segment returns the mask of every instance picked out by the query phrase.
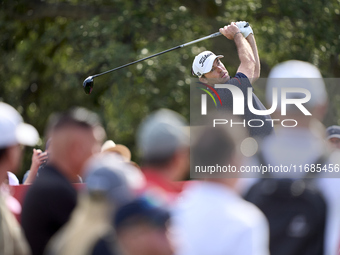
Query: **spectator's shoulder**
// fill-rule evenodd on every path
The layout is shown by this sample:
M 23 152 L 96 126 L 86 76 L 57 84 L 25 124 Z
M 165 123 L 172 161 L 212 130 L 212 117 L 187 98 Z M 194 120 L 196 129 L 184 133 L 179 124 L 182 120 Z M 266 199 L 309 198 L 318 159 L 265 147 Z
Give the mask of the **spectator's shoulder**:
M 45 197 L 49 199 L 53 197 L 59 197 L 66 196 L 71 193 L 75 193 L 74 189 L 72 186 L 61 173 L 57 172 L 57 169 L 46 168 L 42 174 L 36 179 L 28 191 L 27 196 L 30 197 L 35 197 L 41 199 Z
M 243 212 L 236 215 L 240 222 L 240 225 L 243 225 L 246 228 L 252 228 L 265 227 L 267 226 L 267 222 L 266 218 L 260 209 L 253 204 L 247 201 L 242 200 L 242 203 L 239 203 L 239 212 Z

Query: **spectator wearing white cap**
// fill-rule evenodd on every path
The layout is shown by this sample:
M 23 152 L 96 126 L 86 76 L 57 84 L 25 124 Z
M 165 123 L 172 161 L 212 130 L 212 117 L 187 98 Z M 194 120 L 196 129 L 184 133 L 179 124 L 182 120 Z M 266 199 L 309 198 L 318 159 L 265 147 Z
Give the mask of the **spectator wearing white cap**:
M 48 137 L 53 141 L 49 147 L 50 156 L 48 163 L 34 181 L 27 193 L 24 202 L 22 214 L 22 225 L 27 239 L 34 255 L 43 254 L 44 249 L 51 236 L 55 234 L 69 219 L 70 215 L 77 203 L 77 193 L 72 183 L 79 182 L 79 176 L 82 176 L 84 166 L 86 161 L 94 154 L 100 152 L 100 146 L 105 136 L 105 132 L 100 123 L 99 118 L 95 113 L 83 108 L 75 108 L 65 112 L 51 116 L 47 130 Z
M 185 119 L 179 114 L 169 109 L 161 109 L 149 115 L 141 124 L 138 130 L 137 137 L 137 143 L 141 153 L 142 161 L 142 170 L 145 176 L 147 182 L 148 190 L 153 190 L 161 196 L 164 195 L 164 197 L 170 201 L 174 199 L 181 190 L 181 183 L 177 182 L 182 180 L 188 175 L 189 165 L 189 138 L 188 133 L 185 127 L 186 123 Z
M 231 78 L 226 68 L 220 60 L 224 55 L 216 55 L 210 51 L 206 51 L 202 52 L 195 57 L 192 66 L 192 73 L 199 78 L 201 82 L 209 86 L 213 86 L 216 84 L 227 84 L 234 85 L 242 91 L 246 102 L 248 97 L 248 88 L 252 88 L 252 84 L 260 77 L 260 62 L 255 39 L 252 29 L 246 21 L 239 21 L 219 29 L 221 33 L 230 40 L 234 41 L 237 48 L 238 55 L 240 60 L 240 64 L 237 70 L 235 77 Z M 245 104 L 244 118 L 246 122 L 253 119 L 260 119 L 263 123 L 261 127 L 256 127 L 246 124 L 250 136 L 261 138 L 273 132 L 273 129 L 271 123 L 271 117 L 268 115 L 256 115 L 251 112 L 247 104 Z M 221 99 L 221 104 L 217 104 L 217 108 L 231 111 L 233 108 L 233 96 L 230 90 L 225 88 L 216 88 L 216 91 Z M 256 110 L 267 110 L 256 95 L 252 93 L 252 99 L 253 105 Z M 218 102 L 219 101 L 216 94 L 212 93 Z
M 272 94 L 273 88 L 277 88 L 278 94 L 277 111 L 272 115 L 277 118 L 295 120 L 293 127 L 286 127 L 279 124 L 275 135 L 270 135 L 263 139 L 259 152 L 253 159 L 251 165 L 295 167 L 296 171 L 274 171 L 262 177 L 271 177 L 266 179 L 260 179 L 252 186 L 246 195 L 246 199 L 256 204 L 268 218 L 270 227 L 270 250 L 272 255 L 289 254 L 307 255 L 320 254 L 334 255 L 338 254 L 340 234 L 340 201 L 337 196 L 340 192 L 340 183 L 338 178 L 322 178 L 330 176 L 329 163 L 340 163 L 333 161 L 332 156 L 328 156 L 328 148 L 324 142 L 325 132 L 322 126 L 321 121 L 327 108 L 327 94 L 321 74 L 317 67 L 309 63 L 296 60 L 291 60 L 276 65 L 271 71 L 267 82 L 266 95 L 269 106 L 272 102 Z M 296 88 L 303 92 L 288 92 L 287 98 L 306 102 L 297 105 L 289 104 L 286 109 L 286 115 L 282 115 L 281 92 L 285 89 L 291 91 Z M 313 171 L 313 164 L 315 168 L 318 171 Z
M 0 179 L 0 183 L 3 183 L 6 177 L 8 171 L 15 172 L 17 171 L 21 161 L 22 151 L 21 145 L 33 146 L 38 142 L 39 134 L 33 126 L 23 123 L 23 119 L 20 115 L 14 108 L 7 104 L 0 102 Z M 5 195 L 0 190 L 0 254 L 7 255 L 11 255 L 16 254 L 21 255 L 30 254 L 30 250 L 20 228 L 17 221 L 7 207 L 5 201 Z

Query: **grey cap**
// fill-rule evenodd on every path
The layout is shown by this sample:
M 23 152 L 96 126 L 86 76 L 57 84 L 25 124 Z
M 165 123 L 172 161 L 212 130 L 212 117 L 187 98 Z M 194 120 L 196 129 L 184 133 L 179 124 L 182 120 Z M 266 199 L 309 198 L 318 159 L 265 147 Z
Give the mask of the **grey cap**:
M 101 154 L 95 156 L 90 159 L 85 168 L 85 180 L 88 193 L 94 193 L 101 194 L 108 197 L 111 202 L 118 206 L 121 206 L 131 201 L 134 197 L 133 190 L 137 185 L 144 186 L 144 178 L 140 175 L 138 175 L 139 171 L 136 169 L 132 169 L 133 166 L 123 161 L 123 160 L 120 156 L 112 154 Z
M 177 150 L 181 148 L 189 146 L 189 141 L 190 143 L 188 132 L 186 132 L 185 127 L 187 124 L 184 118 L 179 114 L 171 110 L 167 109 L 160 109 L 147 117 L 142 123 L 139 128 L 137 135 L 137 140 L 138 146 L 142 154 L 143 159 L 154 159 L 154 158 L 170 156 Z
M 327 135 L 327 139 L 335 138 L 339 138 L 340 140 L 340 126 L 335 125 L 328 127 L 326 130 Z

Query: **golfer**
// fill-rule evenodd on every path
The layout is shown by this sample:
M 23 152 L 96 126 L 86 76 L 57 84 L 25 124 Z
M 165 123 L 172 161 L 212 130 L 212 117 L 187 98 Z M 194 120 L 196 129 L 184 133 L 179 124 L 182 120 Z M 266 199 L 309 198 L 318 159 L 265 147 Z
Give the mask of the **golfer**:
M 234 40 L 237 50 L 240 62 L 236 75 L 232 79 L 229 75 L 228 71 L 220 60 L 224 56 L 220 55 L 216 55 L 210 51 L 205 51 L 197 55 L 193 61 L 192 70 L 193 74 L 199 77 L 199 80 L 203 83 L 212 86 L 216 84 L 230 84 L 238 87 L 243 92 L 244 98 L 244 116 L 239 116 L 243 122 L 237 122 L 240 124 L 234 124 L 248 128 L 249 136 L 261 138 L 273 132 L 273 123 L 271 117 L 268 115 L 254 115 L 249 109 L 247 101 L 248 95 L 248 88 L 252 88 L 252 84 L 260 77 L 260 63 L 255 38 L 252 29 L 247 22 L 243 21 L 240 22 L 232 23 L 219 30 L 222 34 L 230 40 Z M 217 88 L 216 91 L 219 95 L 223 105 L 218 104 L 218 108 L 231 111 L 233 108 L 233 96 L 230 90 L 225 88 Z M 267 110 L 255 94 L 252 93 L 252 102 L 255 109 L 260 110 Z

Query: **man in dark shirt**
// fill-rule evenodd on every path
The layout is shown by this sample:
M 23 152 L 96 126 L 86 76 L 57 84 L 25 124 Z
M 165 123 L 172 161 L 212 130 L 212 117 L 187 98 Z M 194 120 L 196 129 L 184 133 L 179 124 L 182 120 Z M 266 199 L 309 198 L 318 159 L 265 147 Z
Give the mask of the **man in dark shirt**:
M 234 41 L 237 48 L 240 64 L 234 78 L 230 78 L 228 71 L 220 60 L 224 56 L 220 55 L 216 55 L 210 51 L 204 51 L 195 57 L 192 67 L 193 74 L 199 77 L 199 81 L 212 87 L 216 84 L 230 84 L 236 86 L 243 92 L 244 98 L 244 124 L 238 124 L 238 125 L 247 127 L 250 136 L 261 138 L 271 133 L 273 130 L 271 118 L 269 115 L 257 115 L 251 112 L 248 106 L 248 88 L 252 88 L 252 84 L 260 77 L 260 62 L 255 39 L 252 29 L 247 22 L 236 22 L 224 27 L 225 28 L 220 28 L 220 32 L 229 39 Z M 216 91 L 220 97 L 222 103 L 217 105 L 218 109 L 233 110 L 233 96 L 230 90 L 225 88 L 217 88 Z M 252 97 L 253 105 L 256 110 L 266 110 L 266 109 L 256 95 L 252 92 Z M 215 94 L 216 100 L 219 100 Z
M 22 214 L 22 225 L 26 236 L 32 250 L 33 255 L 38 255 L 43 254 L 46 245 L 50 238 L 68 221 L 69 217 L 77 202 L 77 193 L 71 183 L 78 182 L 79 178 L 82 174 L 83 167 L 86 160 L 94 153 L 100 151 L 100 145 L 105 135 L 104 129 L 100 126 L 97 115 L 83 108 L 77 108 L 63 114 L 52 116 L 48 130 L 48 134 L 53 140 L 50 146 L 50 154 L 49 163 L 34 182 L 28 192 L 24 202 Z

